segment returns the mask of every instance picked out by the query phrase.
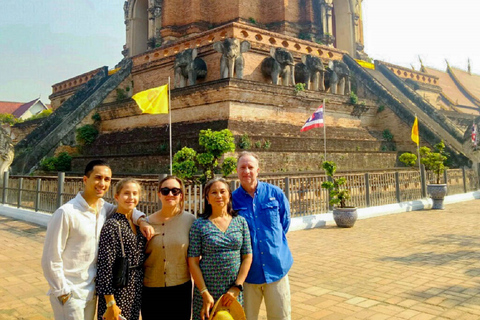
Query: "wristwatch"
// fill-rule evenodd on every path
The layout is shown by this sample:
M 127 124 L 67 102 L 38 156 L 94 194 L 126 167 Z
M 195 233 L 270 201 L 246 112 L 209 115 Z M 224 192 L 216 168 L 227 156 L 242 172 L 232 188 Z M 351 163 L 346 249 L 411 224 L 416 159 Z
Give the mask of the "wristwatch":
M 236 284 L 235 282 L 230 286 L 233 287 L 238 288 L 242 293 L 244 289 L 243 290 L 243 285 L 241 284 Z

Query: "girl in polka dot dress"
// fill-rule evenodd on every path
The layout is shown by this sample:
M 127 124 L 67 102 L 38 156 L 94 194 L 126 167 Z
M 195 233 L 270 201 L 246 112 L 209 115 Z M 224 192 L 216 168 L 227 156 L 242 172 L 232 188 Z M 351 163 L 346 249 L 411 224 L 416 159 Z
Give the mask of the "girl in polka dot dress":
M 132 219 L 132 214 L 134 209 L 137 205 L 140 197 L 141 187 L 137 181 L 133 179 L 124 179 L 119 182 L 116 187 L 115 198 L 118 204 L 117 212 L 110 217 L 105 223 L 102 229 L 100 237 L 98 257 L 97 284 L 96 289 L 99 296 L 98 303 L 98 319 L 114 320 L 118 320 L 120 315 L 128 320 L 138 320 L 140 312 L 143 281 L 143 273 L 144 251 L 146 240 L 143 236 L 138 227 L 133 224 Z M 113 267 L 116 258 L 122 256 L 121 240 L 122 238 L 125 255 L 127 256 L 129 264 L 129 277 L 127 286 L 123 288 L 115 288 L 113 285 Z M 121 232 L 120 236 L 119 225 Z

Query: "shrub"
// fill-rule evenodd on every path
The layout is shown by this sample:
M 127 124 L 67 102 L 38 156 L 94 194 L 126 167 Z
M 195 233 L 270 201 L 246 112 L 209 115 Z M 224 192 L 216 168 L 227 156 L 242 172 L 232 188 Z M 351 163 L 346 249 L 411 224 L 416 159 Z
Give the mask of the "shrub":
M 295 94 L 298 94 L 300 92 L 305 91 L 305 85 L 306 87 L 305 83 L 296 83 L 295 86 Z
M 336 178 L 334 177 L 337 167 L 336 163 L 333 161 L 326 161 L 322 163 L 322 167 L 325 171 L 327 175 L 333 180 L 331 181 L 324 181 L 321 186 L 323 188 L 329 190 L 330 200 L 330 205 L 339 205 L 340 208 L 346 208 L 346 200 L 350 199 L 350 195 L 349 190 L 342 188 L 346 183 L 346 177 Z
M 58 157 L 52 157 L 44 158 L 40 163 L 40 169 L 47 172 L 57 171 L 60 172 L 70 171 L 71 169 L 71 162 L 72 158 L 67 152 L 63 152 L 58 155 Z
M 445 162 L 448 158 L 448 157 L 444 150 L 445 146 L 443 140 L 433 146 L 437 152 L 432 152 L 430 148 L 426 147 L 421 147 L 419 151 L 420 155 L 420 160 L 422 164 L 424 164 L 426 170 L 431 170 L 435 174 L 436 178 L 436 183 L 439 184 L 440 182 L 440 175 L 443 174 L 444 170 L 449 168 L 445 166 Z
M 0 116 L 0 123 L 2 124 L 6 124 L 13 125 L 21 121 L 15 117 L 11 114 L 5 113 L 1 113 Z
M 383 138 L 387 141 L 389 142 L 393 141 L 394 136 L 390 131 L 389 129 L 385 129 L 382 133 Z
M 408 167 L 412 167 L 415 166 L 417 159 L 417 155 L 407 152 L 402 154 L 401 154 L 399 158 L 399 161 L 403 163 Z
M 252 144 L 251 140 L 248 135 L 247 132 L 240 137 L 238 144 L 239 148 L 246 150 L 246 149 L 250 149 Z
M 81 145 L 91 145 L 96 139 L 99 133 L 97 129 L 94 125 L 88 124 L 81 127 L 76 130 L 76 136 L 77 142 Z
M 271 145 L 270 139 L 269 141 L 268 139 L 264 141 L 263 148 L 267 150 L 268 149 L 272 146 Z
M 39 113 L 30 117 L 31 118 L 26 119 L 27 121 L 32 120 L 43 118 L 47 117 L 51 115 L 53 111 L 50 109 L 46 109 Z
M 358 102 L 358 98 L 356 94 L 354 93 L 356 92 L 351 91 L 350 94 L 350 103 L 354 105 L 356 105 Z

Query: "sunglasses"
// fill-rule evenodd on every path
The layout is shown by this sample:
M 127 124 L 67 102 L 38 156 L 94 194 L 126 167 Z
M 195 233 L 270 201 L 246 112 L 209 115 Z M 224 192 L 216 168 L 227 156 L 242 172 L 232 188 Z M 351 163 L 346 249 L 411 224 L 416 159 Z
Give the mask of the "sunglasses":
M 182 193 L 180 188 L 169 188 L 165 187 L 160 189 L 160 193 L 164 196 L 166 196 L 170 194 L 170 192 L 171 192 L 173 196 L 177 196 Z

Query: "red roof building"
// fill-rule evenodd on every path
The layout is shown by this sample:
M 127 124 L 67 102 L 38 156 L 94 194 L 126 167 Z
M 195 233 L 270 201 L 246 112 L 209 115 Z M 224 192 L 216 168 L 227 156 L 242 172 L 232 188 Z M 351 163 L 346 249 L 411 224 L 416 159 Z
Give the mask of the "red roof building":
M 38 98 L 26 103 L 16 102 L 12 102 L 0 101 L 0 113 L 5 114 L 11 114 L 18 119 L 26 120 L 27 119 L 42 112 L 42 111 L 50 109 L 50 106 L 45 104 Z

